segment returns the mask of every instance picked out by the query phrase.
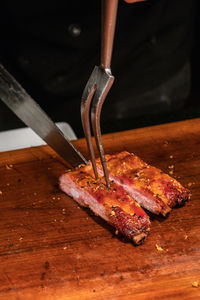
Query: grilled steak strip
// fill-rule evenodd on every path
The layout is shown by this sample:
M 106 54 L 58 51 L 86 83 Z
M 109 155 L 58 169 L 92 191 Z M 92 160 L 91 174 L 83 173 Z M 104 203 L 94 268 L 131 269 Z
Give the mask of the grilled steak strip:
M 111 181 L 111 186 L 110 190 L 107 189 L 103 179 L 97 181 L 85 172 L 84 173 L 84 167 L 64 174 L 60 178 L 60 188 L 67 194 L 72 197 L 82 206 L 88 207 L 97 215 L 101 217 L 117 229 L 117 230 L 130 239 L 137 245 L 141 244 L 145 239 L 150 229 L 150 221 L 148 216 L 136 201 L 130 197 L 122 187 Z
M 185 188 L 176 180 L 163 172 L 159 169 L 146 163 L 137 156 L 131 153 L 125 151 L 112 155 L 106 155 L 107 164 L 110 180 L 114 180 L 118 184 L 122 186 L 130 196 L 134 198 L 141 206 L 155 214 L 162 214 L 164 217 L 173 207 L 182 205 L 188 200 L 189 194 L 189 190 Z M 99 159 L 97 159 L 97 163 L 99 171 L 103 176 Z M 92 167 L 86 166 L 88 170 Z

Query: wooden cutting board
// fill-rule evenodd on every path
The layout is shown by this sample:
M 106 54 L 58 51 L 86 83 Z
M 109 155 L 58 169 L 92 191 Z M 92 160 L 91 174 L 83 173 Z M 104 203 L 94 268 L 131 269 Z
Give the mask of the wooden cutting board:
M 167 218 L 157 217 L 151 217 L 151 231 L 145 243 L 137 247 L 115 234 L 113 228 L 98 217 L 93 216 L 89 210 L 80 208 L 74 201 L 59 190 L 58 185 L 58 178 L 67 168 L 66 163 L 60 158 L 47 146 L 0 153 L 0 289 L 0 299 L 38 299 L 140 299 L 200 299 L 200 287 L 194 287 L 195 282 L 200 282 L 200 118 L 192 120 L 104 135 L 103 140 L 106 153 L 113 153 L 125 150 L 133 152 L 149 163 L 154 165 L 166 172 L 173 171 L 173 176 L 192 191 L 192 196 L 189 202 L 183 207 L 173 210 Z M 75 146 L 87 157 L 85 140 L 74 141 Z

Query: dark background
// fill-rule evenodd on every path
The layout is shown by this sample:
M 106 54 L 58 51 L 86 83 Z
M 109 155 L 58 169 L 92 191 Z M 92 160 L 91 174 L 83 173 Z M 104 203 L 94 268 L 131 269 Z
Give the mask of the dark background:
M 197 1 L 191 0 L 150 0 L 134 4 L 128 4 L 120 0 L 118 14 L 114 47 L 111 69 L 115 77 L 115 81 L 103 107 L 101 119 L 102 133 L 139 127 L 192 118 L 200 116 L 199 74 L 199 6 Z M 64 121 L 71 125 L 78 137 L 83 136 L 80 118 L 80 106 L 81 96 L 85 85 L 95 65 L 100 65 L 100 30 L 101 4 L 100 0 L 81 1 L 7 1 L 2 4 L 1 12 L 1 45 L 0 54 L 2 63 L 49 115 L 55 122 Z M 0 131 L 21 127 L 25 125 L 0 101 Z

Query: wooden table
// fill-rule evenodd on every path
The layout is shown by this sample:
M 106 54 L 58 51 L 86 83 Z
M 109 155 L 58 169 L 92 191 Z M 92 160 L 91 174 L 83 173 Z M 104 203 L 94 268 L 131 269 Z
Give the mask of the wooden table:
M 58 178 L 67 168 L 66 163 L 60 158 L 47 146 L 0 153 L 0 295 L 0 299 L 38 299 L 118 299 L 187 299 L 200 299 L 200 287 L 192 287 L 194 282 L 200 282 L 200 126 L 200 118 L 186 121 L 110 134 L 103 136 L 103 141 L 106 153 L 113 153 L 125 150 L 135 153 L 149 163 L 154 165 L 166 172 L 171 171 L 170 166 L 174 166 L 174 176 L 185 186 L 190 188 L 192 195 L 191 200 L 183 207 L 172 211 L 168 218 L 152 218 L 151 232 L 144 244 L 137 247 L 114 234 L 114 230 L 101 219 L 92 215 L 87 209 L 80 208 L 74 201 L 59 190 L 58 185 Z M 86 145 L 84 140 L 78 140 L 73 143 L 87 158 Z M 158 251 L 157 244 L 164 251 Z

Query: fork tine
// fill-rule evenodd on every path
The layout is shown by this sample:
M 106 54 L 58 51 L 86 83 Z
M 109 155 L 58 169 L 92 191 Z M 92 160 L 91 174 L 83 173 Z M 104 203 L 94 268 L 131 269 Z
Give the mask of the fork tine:
M 108 171 L 107 168 L 102 142 L 100 124 L 100 117 L 103 104 L 110 89 L 113 83 L 114 79 L 114 78 L 110 73 L 99 67 L 98 68 L 97 85 L 97 89 L 95 95 L 94 93 L 94 97 L 91 108 L 91 119 L 92 127 L 97 147 L 100 157 L 101 162 L 103 169 L 104 175 L 106 182 L 107 187 L 110 188 Z
M 94 172 L 95 178 L 98 179 L 98 175 L 95 158 L 94 150 L 92 142 L 91 132 L 90 119 L 90 109 L 92 100 L 97 87 L 95 82 L 96 74 L 96 70 L 94 69 L 84 89 L 81 101 L 81 119 L 84 132 L 86 139 L 87 144 Z

